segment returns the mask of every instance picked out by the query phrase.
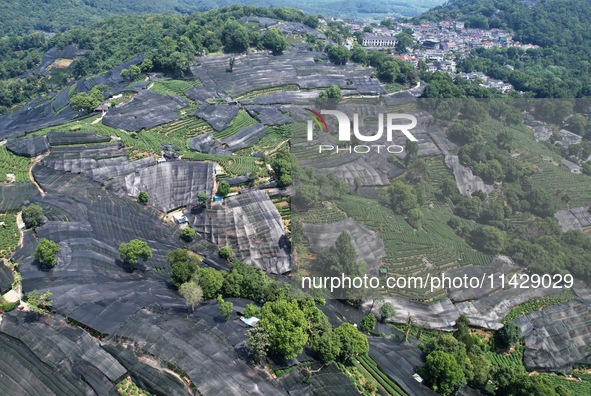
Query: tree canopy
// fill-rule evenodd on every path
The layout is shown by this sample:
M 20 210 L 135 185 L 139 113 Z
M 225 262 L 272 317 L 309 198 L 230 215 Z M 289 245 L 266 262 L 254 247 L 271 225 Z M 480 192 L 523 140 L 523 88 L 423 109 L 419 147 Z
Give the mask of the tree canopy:
M 264 48 L 270 51 L 275 55 L 280 55 L 286 50 L 288 45 L 287 41 L 283 35 L 278 29 L 274 28 L 270 28 L 263 34 L 261 42 Z
M 152 251 L 146 242 L 136 239 L 134 239 L 127 243 L 122 243 L 119 247 L 119 251 L 120 257 L 122 261 L 128 264 L 133 268 L 138 264 L 140 259 L 145 262 L 152 257 Z
M 26 228 L 35 228 L 40 225 L 44 222 L 45 218 L 43 210 L 39 205 L 35 204 L 31 204 L 22 209 L 22 219 L 25 224 Z
M 57 255 L 61 250 L 59 246 L 53 241 L 49 240 L 45 238 L 41 238 L 35 250 L 33 255 L 41 264 L 46 266 L 53 267 L 57 264 Z
M 303 351 L 303 346 L 308 342 L 308 336 L 307 332 L 309 326 L 303 311 L 301 310 L 296 301 L 281 300 L 265 303 L 261 311 L 262 318 L 256 326 L 259 327 L 268 334 L 270 347 L 274 351 L 280 354 L 286 359 L 293 359 Z

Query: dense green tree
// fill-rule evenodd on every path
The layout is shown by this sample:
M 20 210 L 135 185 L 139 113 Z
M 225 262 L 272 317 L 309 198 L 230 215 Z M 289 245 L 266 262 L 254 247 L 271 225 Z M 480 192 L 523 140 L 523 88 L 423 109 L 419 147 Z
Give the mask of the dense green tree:
M 388 189 L 389 196 L 390 200 L 393 210 L 396 214 L 403 215 L 408 214 L 411 209 L 418 207 L 417 197 L 415 192 L 413 188 L 409 185 L 400 180 L 396 180 Z
M 59 246 L 54 242 L 45 238 L 41 238 L 35 250 L 33 255 L 38 261 L 42 265 L 50 267 L 54 267 L 57 263 L 57 255 L 61 250 Z
M 192 228 L 190 227 L 186 227 L 181 230 L 180 237 L 187 242 L 192 242 L 196 235 L 196 231 Z
M 517 381 L 521 376 L 525 374 L 524 366 L 518 365 L 507 365 L 503 366 L 497 367 L 492 371 L 491 379 L 492 383 L 500 390 L 499 394 L 502 394 L 502 390 L 507 389 L 509 385 Z
M 379 310 L 381 321 L 385 323 L 388 319 L 392 318 L 395 316 L 396 312 L 393 306 L 390 302 L 385 302 L 380 308 Z
M 455 207 L 455 213 L 460 216 L 470 220 L 476 220 L 481 216 L 482 212 L 482 202 L 479 198 L 475 197 L 468 198 L 464 196 Z
M 282 33 L 277 28 L 271 28 L 266 31 L 262 37 L 261 43 L 266 50 L 272 51 L 273 55 L 280 55 L 288 48 L 288 44 L 285 38 Z
M 247 29 L 242 25 L 236 22 L 232 21 L 227 23 L 223 28 L 221 34 L 221 40 L 223 44 L 225 52 L 230 53 L 242 53 L 248 51 L 249 39 L 249 33 Z
M 259 327 L 268 334 L 270 347 L 274 351 L 280 354 L 286 359 L 293 359 L 303 351 L 303 346 L 308 342 L 308 330 L 309 326 L 303 311 L 299 307 L 296 301 L 282 300 L 265 303 L 261 311 L 262 318 L 256 326 Z
M 203 298 L 206 300 L 212 299 L 219 295 L 224 281 L 224 278 L 221 272 L 215 269 L 210 267 L 196 269 L 197 270 L 194 275 L 194 280 L 200 287 L 203 293 Z
M 84 92 L 82 92 L 73 96 L 70 100 L 70 105 L 73 110 L 81 112 L 89 112 L 93 110 L 101 104 L 102 98 L 97 97 Z
M 303 20 L 302 23 L 314 29 L 318 27 L 319 25 L 319 23 L 318 16 L 314 15 L 306 15 Z
M 304 208 L 313 206 L 318 201 L 320 194 L 319 187 L 314 185 L 308 184 L 298 185 L 296 191 L 295 200 L 298 206 L 300 206 Z
M 167 255 L 167 260 L 171 268 L 171 280 L 174 286 L 178 288 L 182 284 L 188 282 L 199 267 L 199 261 L 195 255 L 189 255 L 189 251 L 184 249 L 174 249 Z
M 366 336 L 360 332 L 355 326 L 349 323 L 343 323 L 333 331 L 340 338 L 341 344 L 341 350 L 340 357 L 344 362 L 349 362 L 357 356 L 367 354 L 369 350 L 369 344 Z
M 351 54 L 349 50 L 343 46 L 339 45 L 337 46 L 333 46 L 329 47 L 327 51 L 329 60 L 334 63 L 338 65 L 345 65 L 349 61 Z
M 282 152 L 277 155 L 273 159 L 270 164 L 274 172 L 282 187 L 286 187 L 292 184 L 292 179 L 291 175 L 292 171 L 292 159 L 289 153 Z
M 397 42 L 395 46 L 395 51 L 399 54 L 401 54 L 407 52 L 407 48 L 409 48 L 413 46 L 414 41 L 412 36 L 407 33 L 402 32 L 396 35 Z
M 210 201 L 210 197 L 204 192 L 200 192 L 198 195 L 198 201 L 201 206 L 206 207 Z
M 130 81 L 134 81 L 140 77 L 142 70 L 139 66 L 134 65 L 130 65 L 129 69 L 123 69 L 121 72 L 121 77 L 125 79 Z
M 138 202 L 142 204 L 147 204 L 149 200 L 149 196 L 147 192 L 143 191 L 139 193 L 138 198 Z
M 312 344 L 312 348 L 315 352 L 319 360 L 324 363 L 328 363 L 332 362 L 338 358 L 341 353 L 341 339 L 339 335 L 331 329 L 321 334 Z
M 227 180 L 222 180 L 219 184 L 217 194 L 220 196 L 225 197 L 230 193 L 231 189 L 230 185 Z
M 219 305 L 219 308 L 220 312 L 224 317 L 226 321 L 230 318 L 233 312 L 233 303 L 231 302 L 224 301 L 220 294 L 217 298 L 217 301 Z
M 557 205 L 555 200 L 547 190 L 536 188 L 529 193 L 527 198 L 530 204 L 531 210 L 533 213 L 543 217 L 551 216 L 555 213 L 557 209 Z
M 466 384 L 466 380 L 462 368 L 452 354 L 442 351 L 434 351 L 427 356 L 426 363 L 421 369 L 420 373 L 428 385 L 432 387 L 435 391 L 444 396 L 449 396 L 455 394 L 457 390 Z
M 393 59 L 389 59 L 380 64 L 377 68 L 377 75 L 380 81 L 387 83 L 391 83 L 396 82 L 398 77 L 401 76 L 400 64 Z
M 405 149 L 406 155 L 404 159 L 405 165 L 408 166 L 412 160 L 416 159 L 419 148 L 418 142 L 416 142 L 408 140 L 405 145 Z
M 246 307 L 243 312 L 245 317 L 247 318 L 254 317 L 259 317 L 260 315 L 261 310 L 258 306 L 251 304 L 247 304 Z
M 494 338 L 495 346 L 499 349 L 503 351 L 507 351 L 516 343 L 517 343 L 522 336 L 521 329 L 520 327 L 511 322 L 507 322 L 501 329 L 495 332 Z
M 234 257 L 234 253 L 230 246 L 223 246 L 221 247 L 220 247 L 218 252 L 220 257 L 227 260 L 231 261 Z
M 244 275 L 237 271 L 231 271 L 225 278 L 222 287 L 223 294 L 227 296 L 238 297 L 242 297 L 243 295 L 242 285 L 244 281 Z
M 407 215 L 407 220 L 410 225 L 414 228 L 418 228 L 421 226 L 421 222 L 424 217 L 424 215 L 422 211 L 417 207 L 410 209 Z
M 507 245 L 507 237 L 504 232 L 495 227 L 489 226 L 481 226 L 474 229 L 470 234 L 470 240 L 478 249 L 491 254 L 497 254 L 503 251 Z
M 341 90 L 339 86 L 333 84 L 328 88 L 324 90 L 320 93 L 320 98 L 323 99 L 333 99 L 337 100 L 342 98 L 342 95 Z
M 45 218 L 43 210 L 39 205 L 35 204 L 31 204 L 22 209 L 22 219 L 25 224 L 26 228 L 35 228 L 40 225 L 44 222 Z
M 134 239 L 127 243 L 122 243 L 119 247 L 119 251 L 120 257 L 122 261 L 128 264 L 133 268 L 138 264 L 140 257 L 144 262 L 152 257 L 152 251 L 146 242 L 136 239 Z
M 374 330 L 377 323 L 377 320 L 375 316 L 371 313 L 369 313 L 362 319 L 359 328 L 363 331 L 368 333 Z
M 366 64 L 368 57 L 367 49 L 366 51 L 360 44 L 355 44 L 351 50 L 351 53 L 350 60 L 356 63 L 361 64 Z
M 454 337 L 459 341 L 463 343 L 466 347 L 467 350 L 472 346 L 473 342 L 472 336 L 469 330 L 469 320 L 466 316 L 462 314 L 456 322 L 456 326 L 457 330 L 454 334 Z

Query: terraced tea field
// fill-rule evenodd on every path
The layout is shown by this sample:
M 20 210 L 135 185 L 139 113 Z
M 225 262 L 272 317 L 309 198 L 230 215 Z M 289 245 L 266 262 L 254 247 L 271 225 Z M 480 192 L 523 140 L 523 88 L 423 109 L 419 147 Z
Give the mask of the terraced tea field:
M 200 81 L 196 80 L 189 81 L 181 80 L 166 80 L 154 82 L 150 89 L 150 90 L 163 95 L 171 95 L 184 96 L 184 92 L 192 88 L 196 85 L 200 84 Z
M 29 180 L 28 175 L 28 168 L 31 162 L 30 159 L 16 155 L 8 151 L 5 146 L 0 146 L 0 182 L 8 182 L 7 174 L 14 174 L 16 178 L 15 181 L 18 182 Z
M 240 110 L 236 116 L 227 128 L 221 131 L 216 131 L 212 133 L 215 139 L 221 140 L 225 138 L 229 137 L 248 126 L 255 124 L 257 121 L 248 114 L 244 110 Z
M 0 213 L 0 222 L 4 224 L 4 225 L 0 227 L 0 258 L 8 258 L 14 251 L 17 248 L 20 236 L 18 229 L 16 218 L 16 213 L 12 212 L 6 213 Z

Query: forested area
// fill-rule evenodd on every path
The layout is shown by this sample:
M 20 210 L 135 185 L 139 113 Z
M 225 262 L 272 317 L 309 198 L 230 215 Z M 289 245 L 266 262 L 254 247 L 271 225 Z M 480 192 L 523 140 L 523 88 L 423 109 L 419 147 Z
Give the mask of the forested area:
M 275 8 L 288 7 L 300 9 L 308 13 L 316 13 L 349 18 L 359 18 L 375 16 L 388 16 L 395 15 L 410 16 L 417 15 L 442 2 L 435 0 L 431 0 L 417 4 L 411 1 L 399 1 L 389 0 L 376 3 L 368 0 L 355 2 L 339 1 L 305 1 L 289 0 L 285 1 L 267 0 L 163 0 L 147 2 L 139 0 L 13 0 L 0 3 L 0 36 L 8 34 L 20 34 L 33 31 L 60 32 L 79 26 L 86 26 L 114 15 L 125 14 L 165 13 L 188 14 L 199 11 L 206 11 L 238 4 Z
M 49 91 L 65 86 L 68 77 L 78 78 L 100 73 L 122 64 L 137 54 L 149 54 L 149 60 L 142 65 L 142 71 L 160 71 L 177 77 L 185 75 L 196 54 L 223 50 L 230 52 L 243 52 L 249 47 L 264 47 L 263 37 L 257 30 L 240 25 L 234 21 L 244 16 L 259 16 L 314 24 L 317 19 L 291 9 L 271 9 L 247 6 L 234 6 L 229 8 L 186 16 L 180 15 L 129 15 L 113 17 L 88 27 L 77 27 L 49 39 L 39 32 L 20 36 L 8 36 L 0 39 L 0 113 Z M 76 57 L 70 68 L 40 74 L 38 70 L 43 54 L 52 47 L 63 48 L 73 43 L 85 51 L 85 55 Z

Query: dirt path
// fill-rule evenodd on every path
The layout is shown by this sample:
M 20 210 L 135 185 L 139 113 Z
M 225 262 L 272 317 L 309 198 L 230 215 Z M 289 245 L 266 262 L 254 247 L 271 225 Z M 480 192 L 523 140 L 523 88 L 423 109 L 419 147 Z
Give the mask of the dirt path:
M 19 211 L 16 215 L 16 220 L 19 233 L 19 238 L 18 247 L 22 247 L 23 243 L 24 235 L 23 229 L 25 228 L 24 222 L 22 219 L 22 211 Z
M 285 140 L 280 143 L 274 148 L 271 150 L 267 151 L 266 155 L 270 155 L 278 151 L 284 144 L 289 142 L 289 140 Z
M 33 176 L 32 171 L 33 166 L 41 161 L 44 157 L 45 156 L 39 156 L 34 159 L 33 163 L 29 166 L 28 173 L 29 178 L 37 188 L 39 191 L 42 197 L 43 197 L 47 194 L 45 192 L 37 182 Z

